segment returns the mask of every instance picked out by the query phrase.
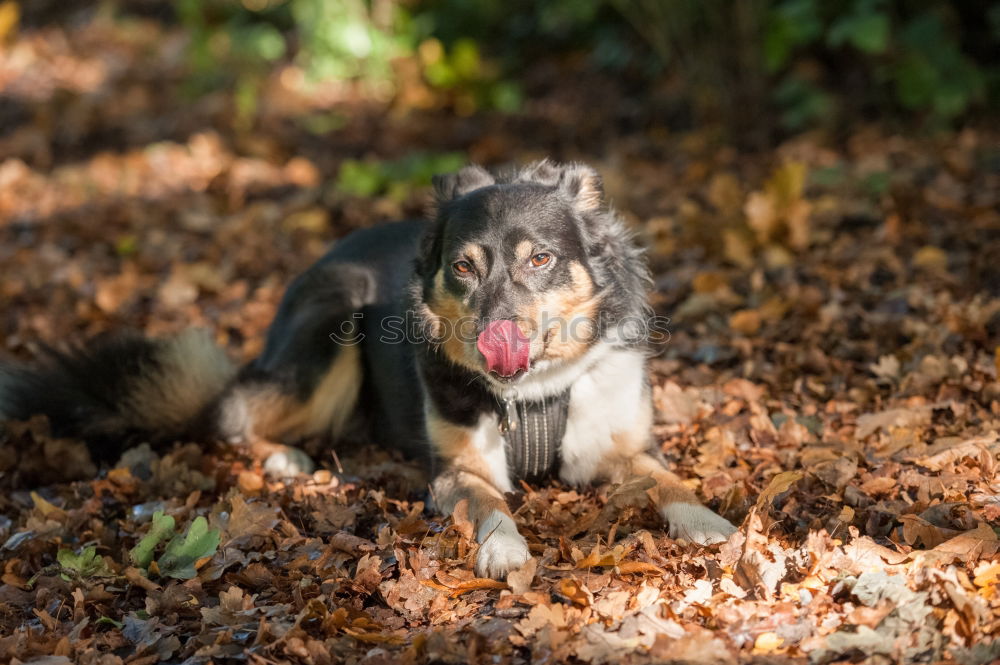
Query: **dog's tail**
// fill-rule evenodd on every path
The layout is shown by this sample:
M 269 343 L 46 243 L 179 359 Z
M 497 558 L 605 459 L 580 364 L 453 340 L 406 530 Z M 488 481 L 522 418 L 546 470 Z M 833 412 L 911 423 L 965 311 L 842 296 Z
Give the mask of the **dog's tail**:
M 31 367 L 0 364 L 0 420 L 25 420 L 37 413 L 48 416 L 53 436 L 78 438 L 86 441 L 95 461 L 114 461 L 126 448 L 140 441 L 165 442 L 195 432 L 235 373 L 235 368 L 203 330 L 189 330 L 175 337 L 158 339 L 126 334 L 98 338 L 84 347 L 67 352 L 48 350 L 41 362 Z

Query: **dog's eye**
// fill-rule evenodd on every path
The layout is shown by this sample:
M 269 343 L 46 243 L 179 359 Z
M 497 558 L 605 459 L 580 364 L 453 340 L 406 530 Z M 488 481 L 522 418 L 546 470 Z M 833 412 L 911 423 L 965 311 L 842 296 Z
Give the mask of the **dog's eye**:
M 549 263 L 552 258 L 550 254 L 546 253 L 538 253 L 531 258 L 531 264 L 535 267 L 540 267 L 544 266 Z
M 453 263 L 453 268 L 456 273 L 463 274 L 468 274 L 472 272 L 472 265 L 467 261 L 461 260 Z

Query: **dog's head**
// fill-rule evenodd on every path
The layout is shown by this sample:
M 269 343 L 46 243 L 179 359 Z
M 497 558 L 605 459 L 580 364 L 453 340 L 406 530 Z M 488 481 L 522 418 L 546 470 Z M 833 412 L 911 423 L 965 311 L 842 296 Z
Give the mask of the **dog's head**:
M 438 203 L 435 220 L 422 245 L 417 269 L 420 306 L 428 337 L 451 361 L 501 384 L 515 383 L 534 370 L 578 359 L 601 339 L 607 319 L 625 311 L 642 313 L 646 297 L 645 266 L 622 224 L 605 206 L 601 179 L 595 170 L 580 164 L 558 165 L 545 161 L 495 175 L 476 165 L 434 180 Z

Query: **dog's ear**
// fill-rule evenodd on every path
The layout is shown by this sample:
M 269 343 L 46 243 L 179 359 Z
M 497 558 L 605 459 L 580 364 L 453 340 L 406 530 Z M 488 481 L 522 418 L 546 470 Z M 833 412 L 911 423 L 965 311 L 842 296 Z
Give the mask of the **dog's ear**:
M 427 277 L 437 269 L 440 258 L 444 220 L 440 214 L 443 205 L 455 200 L 473 191 L 496 183 L 495 177 L 483 167 L 476 165 L 469 165 L 454 173 L 433 176 L 432 180 L 436 205 L 431 207 L 430 212 L 431 221 L 421 241 L 416 267 L 417 273 Z
M 531 182 L 554 188 L 571 201 L 579 212 L 596 211 L 602 207 L 604 200 L 603 181 L 595 169 L 583 164 L 575 163 L 560 165 L 545 159 L 525 167 L 517 178 L 522 181 Z
M 456 173 L 433 176 L 432 181 L 438 203 L 443 203 L 457 199 L 472 191 L 494 184 L 496 179 L 483 167 L 476 165 L 465 166 Z
M 438 220 L 431 220 L 420 239 L 418 246 L 418 252 L 414 262 L 415 274 L 428 279 L 438 269 L 442 250 L 442 223 Z
M 557 188 L 573 202 L 577 210 L 583 212 L 595 211 L 601 208 L 604 202 L 604 191 L 602 179 L 596 170 L 583 164 L 575 163 L 563 166 Z

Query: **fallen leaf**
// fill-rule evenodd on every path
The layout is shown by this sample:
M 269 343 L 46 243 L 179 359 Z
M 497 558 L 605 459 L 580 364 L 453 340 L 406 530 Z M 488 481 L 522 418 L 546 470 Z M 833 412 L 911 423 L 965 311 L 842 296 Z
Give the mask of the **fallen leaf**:
M 924 246 L 915 253 L 912 260 L 915 267 L 934 272 L 943 273 L 947 271 L 948 263 L 948 256 L 942 249 L 932 246 Z
M 757 334 L 761 328 L 762 320 L 760 314 L 757 310 L 750 309 L 746 309 L 735 312 L 729 317 L 729 325 L 734 331 L 747 336 L 752 336 Z
M 774 632 L 764 632 L 757 636 L 753 649 L 755 654 L 769 654 L 778 650 L 785 641 Z
M 521 595 L 530 591 L 534 580 L 538 564 L 537 558 L 533 557 L 523 564 L 519 569 L 509 572 L 506 580 L 512 592 L 517 595 Z
M 635 561 L 622 561 L 617 566 L 618 573 L 624 574 L 664 575 L 665 571 L 661 568 L 649 562 Z
M 557 588 L 559 592 L 568 599 L 575 605 L 579 607 L 588 607 L 592 603 L 593 597 L 592 593 L 582 584 L 577 580 L 570 578 L 564 578 L 559 581 Z
M 787 471 L 774 475 L 766 488 L 758 497 L 756 504 L 758 510 L 762 510 L 764 507 L 769 506 L 778 495 L 784 493 L 803 477 L 802 472 L 792 471 Z
M 880 429 L 887 431 L 895 427 L 915 427 L 929 425 L 931 417 L 931 407 L 911 407 L 891 409 L 878 413 L 862 415 L 858 417 L 858 424 L 855 436 L 859 440 L 866 438 Z

